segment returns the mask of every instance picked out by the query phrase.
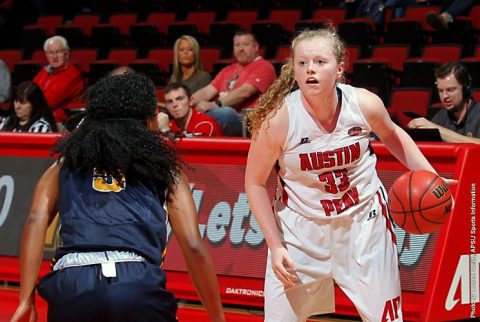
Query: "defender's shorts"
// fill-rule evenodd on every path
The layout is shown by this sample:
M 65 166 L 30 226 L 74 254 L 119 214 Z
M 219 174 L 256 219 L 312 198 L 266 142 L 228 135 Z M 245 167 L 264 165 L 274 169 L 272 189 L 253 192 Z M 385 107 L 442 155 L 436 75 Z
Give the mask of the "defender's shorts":
M 51 272 L 40 281 L 37 292 L 48 302 L 48 322 L 55 322 L 148 322 L 169 322 L 176 321 L 177 303 L 172 293 L 165 289 L 165 273 L 156 265 L 146 262 L 119 262 L 115 264 L 117 277 L 105 277 L 102 273 L 102 269 L 100 264 L 70 267 Z

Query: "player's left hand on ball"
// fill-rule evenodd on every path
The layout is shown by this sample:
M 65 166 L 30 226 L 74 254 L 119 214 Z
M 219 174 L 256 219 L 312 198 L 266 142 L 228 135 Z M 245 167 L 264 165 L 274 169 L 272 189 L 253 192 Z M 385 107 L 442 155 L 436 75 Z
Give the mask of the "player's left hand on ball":
M 457 185 L 458 184 L 458 180 L 454 179 L 449 179 L 442 177 L 443 181 L 448 185 L 449 185 L 449 187 L 453 185 Z M 452 208 L 453 208 L 455 204 L 455 200 L 452 194 Z
M 442 177 L 443 181 L 450 186 L 458 184 L 458 180 L 454 179 L 449 179 Z
M 287 251 L 286 248 L 282 247 L 274 250 L 271 250 L 272 254 L 272 267 L 274 272 L 277 277 L 282 283 L 286 288 L 292 287 L 300 281 L 296 274 L 296 268 Z

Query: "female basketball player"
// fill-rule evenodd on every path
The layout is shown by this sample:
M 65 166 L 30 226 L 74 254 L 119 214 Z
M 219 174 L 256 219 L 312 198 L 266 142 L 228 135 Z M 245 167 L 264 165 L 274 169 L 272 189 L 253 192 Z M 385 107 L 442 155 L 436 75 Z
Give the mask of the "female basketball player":
M 32 206 L 24 227 L 20 250 L 21 270 L 20 303 L 11 321 L 36 321 L 34 297 L 47 228 L 58 212 L 62 223 L 60 232 L 63 244 L 57 251 L 52 272 L 39 281 L 38 292 L 48 303 L 48 321 L 76 321 L 80 322 L 99 321 L 176 321 L 177 304 L 172 294 L 165 289 L 166 278 L 161 266 L 167 241 L 167 214 L 162 206 L 166 203 L 168 210 L 168 219 L 180 245 L 195 286 L 212 321 L 224 321 L 217 281 L 211 258 L 199 234 L 196 212 L 187 179 L 181 169 L 182 165 L 172 148 L 145 125 L 156 116 L 156 100 L 153 83 L 139 74 L 126 74 L 108 77 L 96 83 L 89 93 L 86 117 L 80 126 L 59 142 L 57 150 L 60 154 L 59 162 L 48 169 L 38 182 L 33 198 Z
M 375 171 L 376 157 L 369 143 L 370 132 L 374 132 L 397 158 L 411 170 L 420 169 L 435 171 L 408 135 L 391 121 L 381 100 L 369 91 L 340 83 L 345 69 L 345 48 L 335 31 L 328 29 L 303 31 L 292 42 L 292 58 L 283 66 L 281 74 L 250 115 L 252 139 L 246 172 L 246 189 L 251 210 L 262 230 L 269 248 L 265 285 L 265 321 L 304 321 L 311 315 L 335 311 L 333 280 L 348 295 L 365 321 L 402 321 L 401 294 L 395 236 L 387 214 L 386 193 Z M 273 212 L 265 184 L 272 168 L 277 162 L 279 167 L 279 188 Z

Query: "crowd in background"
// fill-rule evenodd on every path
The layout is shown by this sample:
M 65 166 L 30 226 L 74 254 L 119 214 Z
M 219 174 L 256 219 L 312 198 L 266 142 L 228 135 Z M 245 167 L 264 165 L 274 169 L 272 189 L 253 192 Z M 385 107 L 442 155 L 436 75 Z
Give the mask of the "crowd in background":
M 175 137 L 204 135 L 211 136 L 247 136 L 245 115 L 254 108 L 259 96 L 264 93 L 277 77 L 280 69 L 267 59 L 264 45 L 254 32 L 238 29 L 232 37 L 232 57 L 224 67 L 213 74 L 204 67 L 200 51 L 206 40 L 186 34 L 179 37 L 172 43 L 173 57 L 171 64 L 171 72 L 165 84 L 173 87 L 162 88 L 161 93 L 170 97 L 159 97 L 159 129 L 171 133 Z M 0 58 L 0 102 L 3 108 L 0 118 L 0 129 L 6 131 L 50 132 L 65 129 L 65 122 L 74 114 L 85 109 L 84 103 L 87 87 L 92 85 L 86 74 L 70 60 L 70 47 L 67 39 L 57 35 L 44 40 L 43 48 L 47 64 L 41 68 L 33 78 L 27 81 L 17 82 Z M 67 6 L 61 1 L 35 0 L 0 1 L 0 34 L 3 48 L 20 46 L 21 30 L 26 25 L 35 23 L 37 17 L 47 14 L 63 14 L 66 22 L 72 20 L 76 14 L 120 10 L 136 10 L 141 15 L 147 15 L 151 10 L 176 11 L 179 18 L 187 12 L 184 1 L 176 2 L 176 7 L 169 1 L 141 1 L 135 4 L 130 1 L 75 1 Z M 375 0 L 314 1 L 304 0 L 297 3 L 303 12 L 320 7 L 339 7 L 345 9 L 346 18 L 369 18 L 379 29 L 384 28 L 387 13 L 391 15 L 390 19 L 401 18 L 409 6 L 422 5 L 438 5 L 440 12 L 429 12 L 424 19 L 436 32 L 447 32 L 456 17 L 466 16 L 478 0 L 461 1 L 457 0 L 437 1 L 413 0 Z M 226 4 L 220 1 L 197 0 L 190 3 L 191 7 L 200 10 L 208 10 L 214 6 L 219 16 L 230 10 L 251 9 L 258 10 L 260 18 L 267 15 L 268 9 L 287 7 L 288 2 L 280 0 L 257 1 L 239 0 Z M 43 98 L 33 100 L 26 94 L 27 88 L 31 92 L 41 92 Z M 197 126 L 206 120 L 212 123 L 207 130 L 199 131 Z M 45 105 L 53 115 L 54 123 L 46 111 Z

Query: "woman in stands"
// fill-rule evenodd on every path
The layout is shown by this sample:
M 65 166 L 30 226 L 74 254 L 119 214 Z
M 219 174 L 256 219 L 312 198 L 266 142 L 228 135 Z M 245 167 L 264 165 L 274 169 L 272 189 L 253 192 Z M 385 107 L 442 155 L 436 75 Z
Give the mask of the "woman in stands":
M 14 93 L 10 109 L 6 116 L 0 119 L 0 130 L 4 131 L 41 133 L 54 132 L 58 131 L 56 123 L 52 112 L 41 89 L 34 82 L 26 81 L 19 84 Z
M 281 75 L 261 98 L 259 103 L 249 115 L 252 137 L 246 171 L 246 190 L 253 215 L 263 232 L 269 248 L 265 281 L 265 322 L 305 321 L 311 315 L 335 311 L 334 282 L 351 298 L 363 321 L 402 321 L 400 280 L 395 236 L 387 210 L 386 191 L 376 173 L 376 157 L 370 145 L 370 134 L 373 130 L 392 153 L 410 169 L 423 169 L 436 172 L 409 136 L 391 120 L 380 98 L 367 90 L 341 84 L 345 65 L 345 46 L 334 30 L 327 28 L 301 32 L 292 42 L 292 57 L 282 68 Z M 273 166 L 279 166 L 278 192 L 273 211 L 266 185 Z
M 173 71 L 169 83 L 181 83 L 189 87 L 191 94 L 209 84 L 211 80 L 211 76 L 203 67 L 202 60 L 200 54 L 200 47 L 197 40 L 193 37 L 189 35 L 183 35 L 176 40 L 174 46 L 174 54 Z
M 43 174 L 36 187 L 30 212 L 25 223 L 20 248 L 21 278 L 19 304 L 11 322 L 36 321 L 34 298 L 47 228 L 58 212 L 62 223 L 60 233 L 63 245 L 57 250 L 53 263 L 53 271 L 41 279 L 38 285 L 38 292 L 48 303 L 48 322 L 99 322 L 176 321 L 177 303 L 172 293 L 166 290 L 166 276 L 161 267 L 167 241 L 167 226 L 168 220 L 180 246 L 195 287 L 212 321 L 225 321 L 212 260 L 200 236 L 196 212 L 188 181 L 182 170 L 182 163 L 169 143 L 147 127 L 156 117 L 157 104 L 153 83 L 143 75 L 129 73 L 109 77 L 98 81 L 88 93 L 86 117 L 80 126 L 58 142 L 56 151 L 60 154 L 59 160 Z M 168 207 L 168 216 L 163 205 Z

